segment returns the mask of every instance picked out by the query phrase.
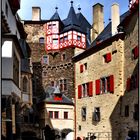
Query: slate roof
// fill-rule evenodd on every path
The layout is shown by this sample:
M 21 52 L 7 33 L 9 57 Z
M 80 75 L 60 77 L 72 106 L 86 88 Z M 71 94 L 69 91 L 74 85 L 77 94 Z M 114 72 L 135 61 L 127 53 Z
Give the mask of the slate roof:
M 57 11 L 56 11 L 52 17 L 51 16 L 50 20 L 60 20 L 61 22 L 61 20 Z
M 96 42 L 99 41 L 101 42 L 111 37 L 112 37 L 111 28 L 111 22 L 109 22 L 109 23 L 104 29 L 98 36 L 91 44 L 91 46 L 96 46 Z M 120 23 L 129 15 L 129 11 L 126 12 L 120 16 Z
M 50 103 L 55 104 L 61 104 L 74 105 L 74 104 L 71 99 L 70 99 L 62 93 L 61 92 L 62 96 L 62 100 L 54 100 L 54 97 L 56 93 L 53 92 L 57 91 L 55 89 L 55 87 L 47 87 L 46 91 L 45 92 L 39 99 L 39 103 L 42 102 Z

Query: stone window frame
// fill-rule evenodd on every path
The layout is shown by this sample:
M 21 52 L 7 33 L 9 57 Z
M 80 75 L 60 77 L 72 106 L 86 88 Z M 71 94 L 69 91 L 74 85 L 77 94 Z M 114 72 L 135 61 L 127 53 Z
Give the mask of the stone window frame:
M 67 91 L 68 89 L 68 79 L 60 79 L 59 82 L 60 91 Z
M 64 111 L 64 119 L 68 119 L 68 111 Z

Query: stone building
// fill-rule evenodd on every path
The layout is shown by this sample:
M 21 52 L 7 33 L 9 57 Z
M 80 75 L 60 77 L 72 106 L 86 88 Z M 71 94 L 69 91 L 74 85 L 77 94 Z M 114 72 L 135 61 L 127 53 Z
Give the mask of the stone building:
M 131 132 L 133 132 L 134 137 L 137 137 L 134 139 L 138 139 L 138 121 L 139 115 L 138 95 L 139 75 L 139 67 L 138 69 L 139 64 L 138 60 L 139 54 L 138 34 L 138 24 L 139 20 L 138 9 L 138 2 L 137 0 L 135 1 L 130 1 L 130 7 L 129 9 L 130 13 L 119 26 L 119 27 L 123 28 L 124 31 L 126 35 L 125 34 L 124 43 L 124 70 L 123 68 L 124 76 L 124 93 L 121 100 L 121 123 L 120 134 L 122 139 L 123 139 Z
M 22 135 L 23 135 L 22 132 L 26 132 L 30 130 L 30 131 L 35 132 L 39 130 L 39 128 L 37 128 L 38 130 L 34 129 L 33 124 L 34 124 L 32 121 L 32 125 L 26 122 L 27 119 L 26 114 L 27 110 L 31 110 L 32 108 L 32 69 L 30 56 L 31 52 L 30 48 L 26 41 L 26 37 L 27 35 L 25 32 L 19 16 L 18 17 L 17 11 L 20 7 L 20 1 L 18 0 L 13 1 L 11 0 L 4 0 L 6 1 L 2 1 L 2 100 L 1 98 L 2 102 L 1 101 L 2 107 L 2 139 L 12 140 L 21 139 Z M 34 117 L 30 118 L 33 119 Z M 41 133 L 36 132 L 39 134 Z
M 71 2 L 71 5 L 67 18 L 63 20 L 61 20 L 57 11 L 58 8 L 56 6 L 56 11 L 52 17 L 48 20 L 41 20 L 41 9 L 38 7 L 33 7 L 32 10 L 32 20 L 30 21 L 24 21 L 24 26 L 25 30 L 28 35 L 27 37 L 27 41 L 29 44 L 31 48 L 32 53 L 31 54 L 33 65 L 33 92 L 34 96 L 38 96 L 42 94 L 43 93 L 45 88 L 51 85 L 53 86 L 55 85 L 59 85 L 61 91 L 66 95 L 71 98 L 74 98 L 74 66 L 72 60 L 72 58 L 76 50 L 77 52 L 80 47 L 83 51 L 87 46 L 88 48 L 90 41 L 90 25 L 80 11 L 80 7 L 79 9 L 79 13 L 75 13 L 75 11 L 73 7 L 73 2 Z
M 95 30 L 100 31 L 98 28 L 103 27 L 103 6 L 98 3 L 93 6 L 94 21 L 97 25 L 96 30 L 93 23 L 92 34 L 92 40 L 91 47 L 87 49 L 83 52 L 72 58 L 75 63 L 75 104 L 76 112 L 75 131 L 75 135 L 78 140 L 78 137 L 82 139 L 87 138 L 94 138 L 102 140 L 112 139 L 113 140 L 123 140 L 127 137 L 128 129 L 131 130 L 138 131 L 138 123 L 136 119 L 138 114 L 138 90 L 136 84 L 138 80 L 137 76 L 138 66 L 138 26 L 138 17 L 137 12 L 130 13 L 129 11 L 120 16 L 119 13 L 119 7 L 117 3 L 114 3 L 111 8 L 111 22 L 102 30 L 100 34 L 96 35 Z M 128 85 L 129 92 L 126 90 Z M 124 114 L 127 115 L 125 118 Z M 135 38 L 132 36 L 135 35 Z M 95 18 L 97 21 L 96 23 Z
M 67 135 L 68 133 L 73 132 L 74 132 L 74 103 L 67 97 L 66 97 L 64 93 L 60 92 L 59 87 L 57 86 L 53 87 L 49 87 L 47 88 L 45 93 L 40 99 L 38 105 L 38 109 L 40 113 L 40 125 L 42 128 L 43 129 L 47 124 L 54 132 L 55 137 L 61 137 L 63 140 Z M 75 139 L 74 138 L 74 134 L 72 138 L 71 136 L 71 140 Z

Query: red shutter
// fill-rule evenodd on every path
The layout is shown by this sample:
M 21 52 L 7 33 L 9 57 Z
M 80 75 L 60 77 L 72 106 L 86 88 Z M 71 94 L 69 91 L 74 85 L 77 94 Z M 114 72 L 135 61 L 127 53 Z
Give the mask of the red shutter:
M 110 92 L 113 93 L 114 93 L 114 76 L 112 74 L 109 78 L 110 86 Z
M 100 79 L 96 80 L 96 95 L 99 95 L 100 93 Z
M 105 62 L 107 62 L 107 63 L 111 61 L 111 53 L 108 53 L 107 55 L 106 53 Z
M 81 99 L 82 87 L 81 85 L 78 85 L 78 99 Z
M 130 91 L 130 85 L 131 79 L 129 77 L 127 80 L 126 90 L 129 91 Z
M 90 97 L 93 95 L 93 83 L 91 82 L 88 83 L 89 89 L 88 93 Z
M 84 72 L 83 71 L 83 65 L 80 65 L 80 73 Z
M 138 46 L 137 45 L 134 49 L 134 59 L 137 59 L 139 54 Z

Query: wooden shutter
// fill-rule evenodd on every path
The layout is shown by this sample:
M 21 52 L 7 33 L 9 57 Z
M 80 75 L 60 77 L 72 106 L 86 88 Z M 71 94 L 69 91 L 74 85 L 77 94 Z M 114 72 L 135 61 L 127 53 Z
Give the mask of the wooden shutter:
M 134 59 L 137 59 L 139 54 L 138 46 L 137 45 L 134 49 Z
M 111 53 L 107 53 L 105 57 L 105 62 L 107 62 L 107 63 L 111 61 Z
M 127 81 L 126 90 L 129 91 L 130 91 L 130 86 L 131 78 L 128 78 Z
M 100 93 L 100 79 L 96 80 L 96 95 L 99 95 Z
M 82 85 L 78 85 L 78 99 L 81 99 L 82 91 Z
M 114 93 L 114 76 L 112 74 L 109 78 L 110 86 L 110 92 L 113 93 Z
M 84 72 L 83 71 L 83 65 L 80 65 L 80 73 Z
M 89 89 L 88 93 L 90 97 L 93 95 L 93 83 L 91 82 L 88 83 Z

